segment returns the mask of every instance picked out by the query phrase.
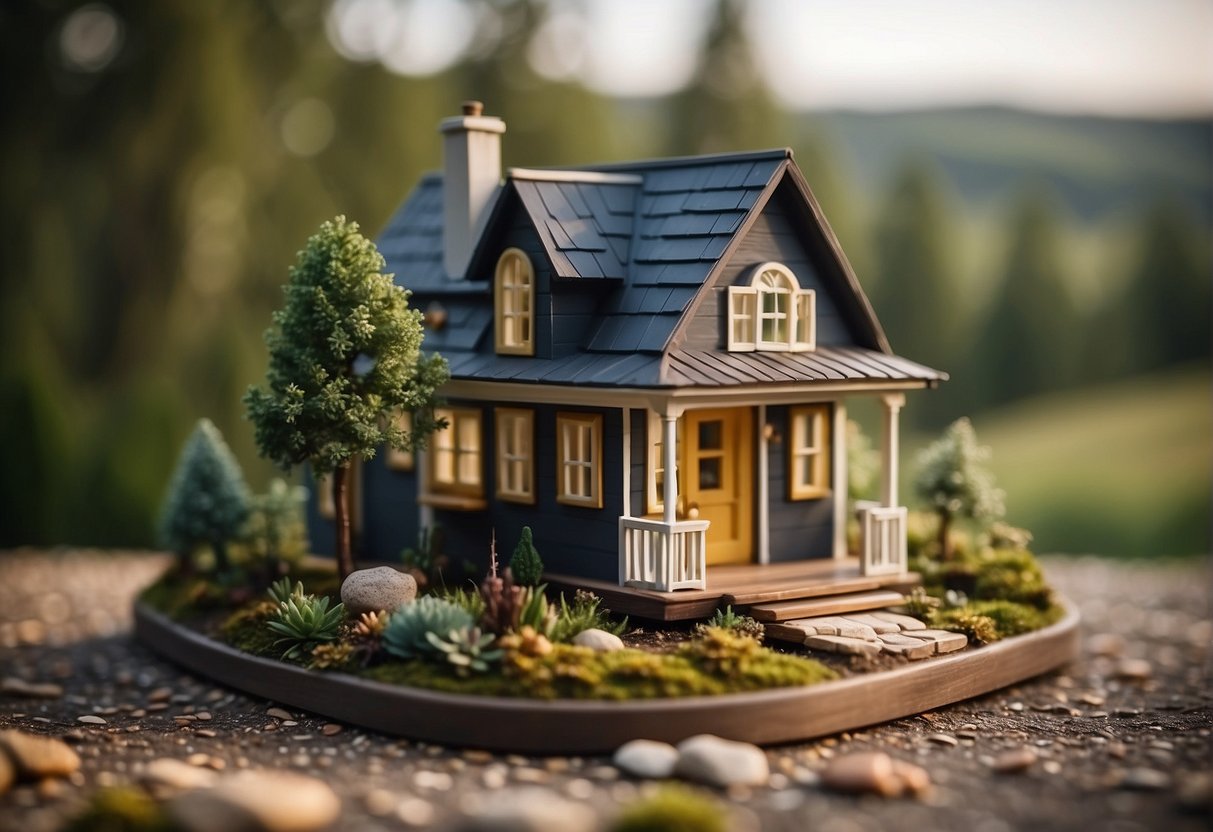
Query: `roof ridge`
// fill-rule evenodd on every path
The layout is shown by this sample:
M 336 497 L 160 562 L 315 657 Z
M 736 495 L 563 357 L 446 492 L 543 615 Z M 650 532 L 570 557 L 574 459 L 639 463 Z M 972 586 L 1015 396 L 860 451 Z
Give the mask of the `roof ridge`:
M 591 172 L 608 172 L 614 170 L 624 170 L 687 166 L 764 160 L 789 159 L 794 156 L 791 147 L 784 147 L 756 151 L 734 152 L 727 152 L 689 156 L 683 156 L 600 163 L 572 166 L 555 166 L 536 169 L 554 171 L 577 170 Z
M 635 174 L 619 173 L 580 169 L 548 168 L 529 168 L 511 167 L 506 170 L 506 179 L 518 179 L 534 181 L 565 182 L 573 182 L 587 184 L 643 185 L 643 177 Z

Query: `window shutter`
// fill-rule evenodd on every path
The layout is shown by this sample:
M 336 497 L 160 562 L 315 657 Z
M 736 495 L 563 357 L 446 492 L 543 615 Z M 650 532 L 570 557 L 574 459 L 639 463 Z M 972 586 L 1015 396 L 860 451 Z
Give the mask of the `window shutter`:
M 794 294 L 794 323 L 792 335 L 792 349 L 798 351 L 814 350 L 816 345 L 815 291 L 811 290 L 797 290 Z
M 757 328 L 757 290 L 752 287 L 729 286 L 728 290 L 727 347 L 728 351 L 752 351 L 756 350 Z

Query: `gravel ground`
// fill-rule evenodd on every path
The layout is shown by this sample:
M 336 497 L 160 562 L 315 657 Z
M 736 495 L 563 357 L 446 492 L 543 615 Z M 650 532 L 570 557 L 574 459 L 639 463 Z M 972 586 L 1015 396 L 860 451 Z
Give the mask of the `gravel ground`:
M 1045 566 L 1056 586 L 1079 604 L 1083 617 L 1083 656 L 1060 671 L 991 695 L 872 729 L 767 751 L 774 776 L 770 787 L 721 794 L 763 830 L 846 832 L 917 829 L 999 832 L 1015 829 L 1197 830 L 1211 828 L 1210 792 L 1213 775 L 1213 685 L 1210 681 L 1211 620 L 1208 563 L 1154 564 L 1053 558 Z M 271 704 L 184 673 L 136 644 L 129 635 L 131 598 L 167 564 L 163 557 L 144 553 L 62 550 L 0 552 L 0 677 L 60 685 L 63 693 L 45 698 L 0 694 L 0 727 L 59 737 L 72 744 L 84 760 L 80 771 L 57 786 L 21 785 L 0 799 L 0 830 L 53 831 L 99 787 L 130 782 L 144 762 L 166 756 L 217 769 L 280 767 L 317 775 L 333 786 L 344 802 L 340 829 L 402 829 L 441 824 L 487 792 L 539 784 L 609 814 L 649 787 L 624 777 L 604 758 L 518 757 L 429 746 L 339 725 L 309 714 L 269 715 Z M 921 800 L 836 795 L 820 789 L 817 773 L 839 753 L 876 749 L 927 768 L 935 787 Z M 998 756 L 1026 746 L 1034 750 L 1038 761 L 1020 774 L 997 774 Z M 105 723 L 79 722 L 81 716 L 101 718 Z

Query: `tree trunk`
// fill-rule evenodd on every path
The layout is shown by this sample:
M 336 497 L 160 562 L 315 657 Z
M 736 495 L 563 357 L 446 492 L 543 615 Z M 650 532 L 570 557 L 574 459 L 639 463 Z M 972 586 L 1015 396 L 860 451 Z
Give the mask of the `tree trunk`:
M 336 555 L 339 574 L 343 581 L 354 569 L 351 545 L 351 531 L 348 480 L 351 466 L 347 463 L 334 469 L 332 486 L 335 512 Z
M 950 538 L 950 529 L 952 517 L 950 512 L 942 511 L 939 514 L 939 522 L 938 539 L 940 550 L 940 556 L 943 561 L 951 561 L 953 554 Z

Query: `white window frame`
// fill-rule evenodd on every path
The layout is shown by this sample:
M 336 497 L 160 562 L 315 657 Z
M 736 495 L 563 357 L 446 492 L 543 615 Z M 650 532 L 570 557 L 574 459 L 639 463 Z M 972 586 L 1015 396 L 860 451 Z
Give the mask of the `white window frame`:
M 556 439 L 557 443 L 556 466 L 556 498 L 558 503 L 574 506 L 601 509 L 602 505 L 602 447 L 603 419 L 602 414 L 576 412 L 557 412 L 556 417 Z
M 500 354 L 533 356 L 535 341 L 535 274 L 532 262 L 527 254 L 518 247 L 506 248 L 499 258 L 495 272 L 494 308 L 495 312 L 495 351 Z
M 768 261 L 753 268 L 748 285 L 728 286 L 727 319 L 727 347 L 729 351 L 806 351 L 816 349 L 816 325 L 815 292 L 811 289 L 802 289 L 794 273 L 783 264 Z M 782 321 L 785 328 L 783 338 L 764 338 L 769 325 L 778 327 L 777 321 Z M 782 309 L 767 310 L 769 299 Z
M 788 463 L 788 499 L 792 501 L 823 498 L 830 495 L 831 456 L 831 413 L 828 403 L 790 407 L 788 413 L 789 424 L 787 449 Z M 805 459 L 812 460 L 806 477 L 806 466 L 802 464 Z
M 435 418 L 448 421 L 448 427 L 433 434 L 427 455 L 427 492 L 434 494 L 482 498 L 484 494 L 482 413 L 478 408 L 447 407 L 435 409 Z M 449 464 L 449 471 L 442 471 Z M 449 463 L 445 459 L 449 454 Z
M 496 446 L 496 495 L 499 500 L 527 504 L 535 504 L 534 471 L 534 411 L 529 409 L 499 407 L 494 410 Z

